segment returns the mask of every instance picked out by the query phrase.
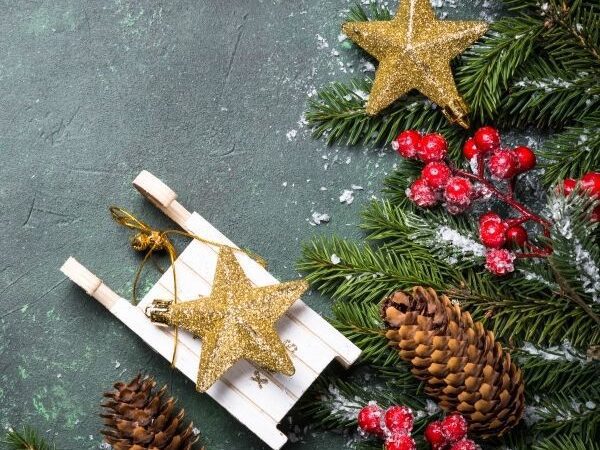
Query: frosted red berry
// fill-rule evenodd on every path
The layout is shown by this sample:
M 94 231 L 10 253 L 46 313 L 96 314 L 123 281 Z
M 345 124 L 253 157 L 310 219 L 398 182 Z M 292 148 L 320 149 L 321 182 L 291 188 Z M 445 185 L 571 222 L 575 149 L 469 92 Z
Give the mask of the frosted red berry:
M 381 418 L 383 411 L 377 404 L 373 403 L 366 406 L 361 409 L 358 415 L 358 426 L 363 432 L 371 434 L 382 435 L 383 431 L 381 427 Z
M 521 225 L 513 225 L 508 227 L 505 234 L 506 236 L 506 241 L 517 247 L 523 248 L 526 243 L 528 238 L 527 230 L 526 232 L 525 228 Z
M 476 131 L 474 135 L 474 139 L 475 143 L 480 151 L 487 152 L 495 150 L 500 147 L 500 137 L 497 129 L 493 127 L 489 126 L 485 126 L 480 128 Z
M 464 439 L 457 442 L 450 447 L 450 450 L 478 450 L 480 447 L 473 441 L 469 439 Z
M 441 161 L 446 158 L 448 148 L 446 140 L 442 135 L 435 133 L 431 133 L 423 136 L 420 142 L 419 148 L 417 150 L 417 157 L 424 162 L 437 161 Z
M 463 155 L 469 160 L 471 160 L 475 155 L 479 153 L 479 150 L 475 142 L 474 138 L 469 138 L 465 143 L 463 146 Z
M 480 223 L 479 232 L 480 241 L 488 248 L 502 248 L 506 241 L 506 231 L 507 227 L 505 222 L 501 221 L 498 222 L 494 220 L 488 220 Z
M 466 420 L 462 415 L 458 414 L 453 414 L 444 418 L 441 423 L 443 431 L 448 441 L 452 443 L 464 438 L 466 436 L 468 427 Z
M 407 434 L 401 433 L 399 434 L 394 434 L 387 439 L 385 443 L 385 450 L 417 450 L 416 443 L 412 437 Z
M 407 192 L 407 197 L 417 205 L 425 208 L 433 206 L 437 203 L 438 197 L 436 193 L 428 184 L 424 179 L 421 178 L 414 181 L 408 189 Z
M 470 181 L 466 178 L 458 176 L 452 176 L 447 183 L 444 192 L 444 197 L 447 202 L 459 205 L 469 205 L 471 202 L 471 198 L 473 194 L 473 187 Z
M 512 150 L 517 158 L 518 164 L 517 163 L 519 173 L 525 172 L 530 170 L 534 168 L 536 164 L 536 157 L 533 151 L 529 147 L 523 146 L 518 146 Z
M 487 270 L 496 275 L 504 275 L 514 271 L 514 266 L 515 254 L 505 249 L 489 249 L 486 254 L 486 263 L 485 265 Z
M 502 222 L 502 219 L 497 213 L 490 211 L 480 216 L 479 221 L 480 226 L 485 223 L 489 221 L 495 222 L 498 223 Z
M 451 171 L 449 167 L 443 162 L 433 161 L 426 164 L 421 173 L 421 177 L 431 188 L 436 189 L 442 189 L 447 183 L 451 175 Z
M 600 196 L 600 172 L 589 172 L 582 177 L 580 182 L 582 189 L 592 196 Z
M 425 438 L 430 445 L 433 450 L 439 450 L 444 449 L 448 442 L 446 437 L 444 433 L 441 421 L 435 421 L 428 424 L 425 429 L 424 434 Z
M 392 143 L 393 149 L 397 151 L 402 157 L 407 158 L 416 158 L 418 149 L 422 138 L 421 133 L 415 130 L 407 130 L 400 133 Z
M 409 408 L 402 406 L 392 406 L 385 411 L 384 420 L 385 426 L 392 434 L 401 432 L 410 433 L 412 430 L 414 422 L 414 418 L 412 412 Z
M 563 191 L 565 195 L 570 195 L 575 189 L 577 185 L 577 180 L 576 180 L 572 178 L 568 178 L 563 181 Z
M 493 177 L 497 179 L 510 179 L 518 172 L 518 159 L 512 151 L 502 150 L 498 150 L 493 153 L 488 162 L 488 168 Z

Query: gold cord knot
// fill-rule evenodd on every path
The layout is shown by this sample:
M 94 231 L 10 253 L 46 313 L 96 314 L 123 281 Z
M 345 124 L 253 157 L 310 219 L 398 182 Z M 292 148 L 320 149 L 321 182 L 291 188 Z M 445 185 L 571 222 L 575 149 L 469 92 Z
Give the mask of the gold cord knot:
M 149 231 L 141 231 L 134 235 L 131 241 L 131 245 L 134 250 L 139 251 L 153 250 L 154 251 L 162 251 L 167 248 L 167 244 L 168 238 L 161 232 L 154 230 Z

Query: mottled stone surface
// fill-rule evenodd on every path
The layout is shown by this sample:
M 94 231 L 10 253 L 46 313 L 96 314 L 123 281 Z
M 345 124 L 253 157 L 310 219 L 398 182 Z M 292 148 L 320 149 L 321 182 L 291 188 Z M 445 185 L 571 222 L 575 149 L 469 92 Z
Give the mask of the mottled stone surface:
M 129 297 L 133 275 L 139 260 L 127 246 L 127 233 L 112 222 L 106 210 L 110 203 L 127 207 L 151 223 L 167 227 L 168 222 L 131 188 L 130 181 L 142 168 L 152 171 L 179 192 L 182 203 L 204 216 L 238 244 L 253 249 L 269 261 L 269 268 L 278 278 L 293 278 L 301 243 L 316 233 L 356 236 L 361 205 L 378 193 L 383 175 L 393 169 L 394 155 L 366 149 L 332 148 L 311 139 L 301 119 L 309 93 L 324 83 L 362 73 L 360 54 L 338 39 L 340 23 L 350 3 L 294 0 L 255 1 L 46 0 L 1 1 L 0 30 L 0 190 L 2 250 L 0 270 L 0 426 L 31 423 L 55 440 L 60 449 L 99 449 L 99 400 L 115 379 L 129 378 L 142 369 L 166 383 L 206 438 L 209 449 L 264 449 L 263 444 L 207 396 L 195 394 L 193 382 L 170 370 L 168 364 L 101 307 L 66 280 L 57 269 L 71 253 L 122 294 Z M 438 12 L 461 18 L 489 18 L 491 9 L 479 0 L 434 1 Z M 286 448 L 328 449 L 345 447 L 348 438 L 333 434 L 299 430 L 300 442 Z M 305 301 L 327 316 L 328 300 L 312 294 Z M 331 222 L 316 227 L 308 224 L 313 212 L 330 214 Z M 338 200 L 344 190 L 355 190 L 351 205 Z M 150 287 L 157 274 L 144 281 Z

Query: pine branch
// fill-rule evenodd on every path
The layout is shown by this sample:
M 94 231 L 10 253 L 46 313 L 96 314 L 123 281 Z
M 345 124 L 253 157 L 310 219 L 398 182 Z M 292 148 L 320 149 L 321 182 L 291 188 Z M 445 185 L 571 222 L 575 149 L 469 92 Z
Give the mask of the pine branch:
M 573 401 L 568 395 L 557 394 L 558 401 L 548 403 L 542 402 L 537 410 L 537 412 L 542 419 L 533 425 L 534 430 L 551 436 L 576 435 L 588 437 L 593 442 L 599 442 L 600 434 L 600 415 L 597 410 L 595 403 L 587 403 Z
M 459 91 L 463 93 L 472 110 L 472 115 L 481 123 L 496 116 L 503 95 L 509 87 L 509 83 L 515 73 L 529 58 L 534 50 L 536 43 L 544 28 L 543 22 L 537 18 L 523 15 L 515 18 L 508 18 L 500 20 L 491 26 L 490 30 L 482 39 L 463 54 L 462 63 L 457 69 Z
M 600 384 L 596 376 L 600 369 L 600 361 L 584 361 L 580 355 L 574 354 L 569 355 L 571 359 L 565 359 L 563 352 L 554 351 L 550 348 L 544 351 L 529 346 L 534 353 L 522 350 L 512 351 L 513 358 L 517 360 L 525 375 L 526 395 L 531 399 L 536 396 L 548 396 L 555 392 L 558 385 L 562 393 L 569 392 L 569 397 L 583 401 L 591 399 L 600 398 Z M 535 353 L 542 353 L 547 356 L 540 356 Z
M 384 246 L 398 253 L 410 252 L 421 252 L 433 262 L 440 261 L 450 261 L 452 265 L 458 269 L 482 265 L 484 247 L 477 242 L 472 225 L 463 217 L 453 217 L 438 211 L 421 211 L 420 214 L 394 206 L 389 201 L 373 201 L 363 214 L 361 228 L 367 232 L 367 239 L 379 241 L 386 241 Z
M 299 270 L 306 273 L 307 280 L 317 288 L 320 292 L 333 298 L 359 303 L 376 303 L 395 290 L 423 284 L 439 289 L 444 283 L 445 273 L 450 269 L 443 266 L 429 266 L 427 257 L 417 254 L 401 254 L 378 250 L 374 250 L 367 246 L 360 247 L 356 244 L 344 241 L 338 238 L 318 239 L 304 246 L 302 258 L 298 266 Z
M 537 443 L 531 448 L 534 450 L 563 450 L 567 449 L 572 450 L 600 450 L 600 443 L 592 441 L 586 436 L 581 437 L 575 436 L 555 436 L 557 437 L 549 438 Z
M 553 248 L 553 252 L 548 261 L 556 276 L 559 284 L 567 297 L 583 309 L 600 325 L 598 314 L 600 310 L 600 249 L 596 241 L 595 232 L 598 228 L 598 224 L 590 221 L 590 213 L 599 205 L 598 201 L 594 201 L 584 194 L 575 193 L 566 197 L 560 194 L 555 194 L 550 197 L 548 204 L 553 223 L 551 231 L 551 240 Z
M 592 69 L 585 71 L 576 71 L 566 70 L 556 66 L 544 56 L 535 58 L 525 69 L 520 71 L 517 79 L 504 99 L 500 108 L 502 112 L 499 119 L 503 125 L 510 127 L 522 127 L 533 125 L 540 127 L 562 127 L 566 123 L 583 120 L 600 107 L 600 87 L 598 83 L 600 76 L 600 72 Z
M 334 318 L 331 323 L 343 334 L 362 350 L 361 359 L 371 364 L 378 364 L 382 366 L 399 365 L 402 363 L 397 354 L 389 351 L 388 341 L 385 337 L 385 331 L 382 326 L 378 304 L 360 304 L 341 302 L 336 302 L 333 308 Z
M 558 296 L 525 298 L 521 297 L 514 298 L 508 297 L 486 297 L 476 294 L 467 299 L 461 298 L 461 290 L 450 293 L 451 298 L 460 299 L 462 305 L 472 312 L 474 318 L 483 322 L 486 327 L 492 330 L 497 337 L 507 343 L 518 346 L 524 342 L 528 341 L 538 345 L 558 345 L 567 339 L 575 348 L 585 351 L 591 343 L 600 342 L 600 327 L 596 326 L 594 321 L 581 308 L 573 308 L 573 304 L 566 299 Z
M 566 1 L 550 0 L 545 9 L 541 7 L 541 14 L 544 18 L 547 31 L 544 33 L 545 49 L 552 58 L 568 67 L 585 71 L 595 67 L 600 68 L 600 33 L 598 29 L 600 25 L 600 5 L 577 0 Z
M 348 145 L 358 144 L 380 146 L 390 143 L 400 131 L 410 128 L 421 129 L 425 131 L 436 130 L 444 132 L 456 156 L 459 152 L 458 145 L 462 131 L 451 126 L 439 109 L 419 95 L 409 95 L 392 106 L 387 113 L 379 116 L 369 116 L 365 110 L 365 104 L 372 85 L 372 79 L 354 79 L 347 84 L 335 82 L 324 88 L 319 92 L 316 98 L 309 101 L 309 108 L 306 114 L 306 119 L 311 127 L 315 138 L 326 137 L 328 144 L 343 142 Z
M 18 431 L 11 429 L 8 430 L 3 442 L 8 445 L 9 450 L 54 450 L 55 446 L 48 443 L 44 438 L 40 436 L 36 430 L 30 427 L 24 427 L 22 431 Z
M 546 185 L 550 186 L 559 184 L 567 177 L 579 178 L 589 171 L 597 170 L 600 166 L 600 111 L 595 111 L 579 121 L 575 126 L 567 127 L 564 132 L 553 137 L 545 143 L 540 153 L 544 160 L 541 165 L 544 169 L 543 180 Z
M 357 4 L 351 7 L 346 20 L 349 22 L 361 22 L 371 20 L 378 21 L 391 20 L 393 16 L 391 11 L 386 6 L 382 5 L 380 6 L 377 2 L 373 1 L 368 6 Z
M 407 368 L 403 368 L 392 373 L 378 372 L 376 376 L 369 376 L 367 384 L 359 368 L 353 372 L 358 380 L 350 381 L 345 381 L 335 374 L 327 374 L 319 378 L 315 383 L 308 394 L 304 397 L 300 406 L 301 416 L 311 418 L 311 422 L 320 427 L 326 429 L 355 428 L 358 413 L 362 407 L 373 401 L 385 408 L 391 405 L 405 405 L 416 411 L 415 432 L 421 430 L 427 422 L 434 420 L 432 413 L 427 411 L 427 401 L 422 394 L 421 385 L 415 382 Z M 398 383 L 398 374 L 407 373 L 408 384 Z

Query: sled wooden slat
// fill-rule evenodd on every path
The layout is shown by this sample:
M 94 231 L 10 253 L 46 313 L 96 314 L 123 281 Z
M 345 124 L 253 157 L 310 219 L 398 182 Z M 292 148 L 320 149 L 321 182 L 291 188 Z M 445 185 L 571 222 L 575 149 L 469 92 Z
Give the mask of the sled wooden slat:
M 239 360 L 206 392 L 273 449 L 280 449 L 288 438 L 276 428 L 278 424 L 330 362 L 335 358 L 347 367 L 359 357 L 360 350 L 301 300 L 297 300 L 277 323 L 277 331 L 290 353 L 296 372 L 292 377 L 266 371 L 245 360 Z M 144 310 L 156 299 L 174 299 L 173 268 L 169 268 L 136 306 L 114 293 L 102 281 L 73 258 L 69 258 L 60 270 L 100 302 L 157 352 L 170 362 L 173 354 L 175 332 L 173 328 L 151 323 Z M 183 229 L 204 239 L 235 247 L 228 238 L 197 213 L 190 213 L 177 200 L 177 194 L 152 174 L 143 170 L 134 181 L 134 186 L 157 207 Z M 178 301 L 194 300 L 211 293 L 219 248 L 193 239 L 175 261 Z M 201 341 L 184 330 L 179 330 L 175 367 L 195 383 L 201 354 Z M 259 287 L 279 283 L 266 269 L 243 252 L 236 252 L 239 263 L 252 283 Z

